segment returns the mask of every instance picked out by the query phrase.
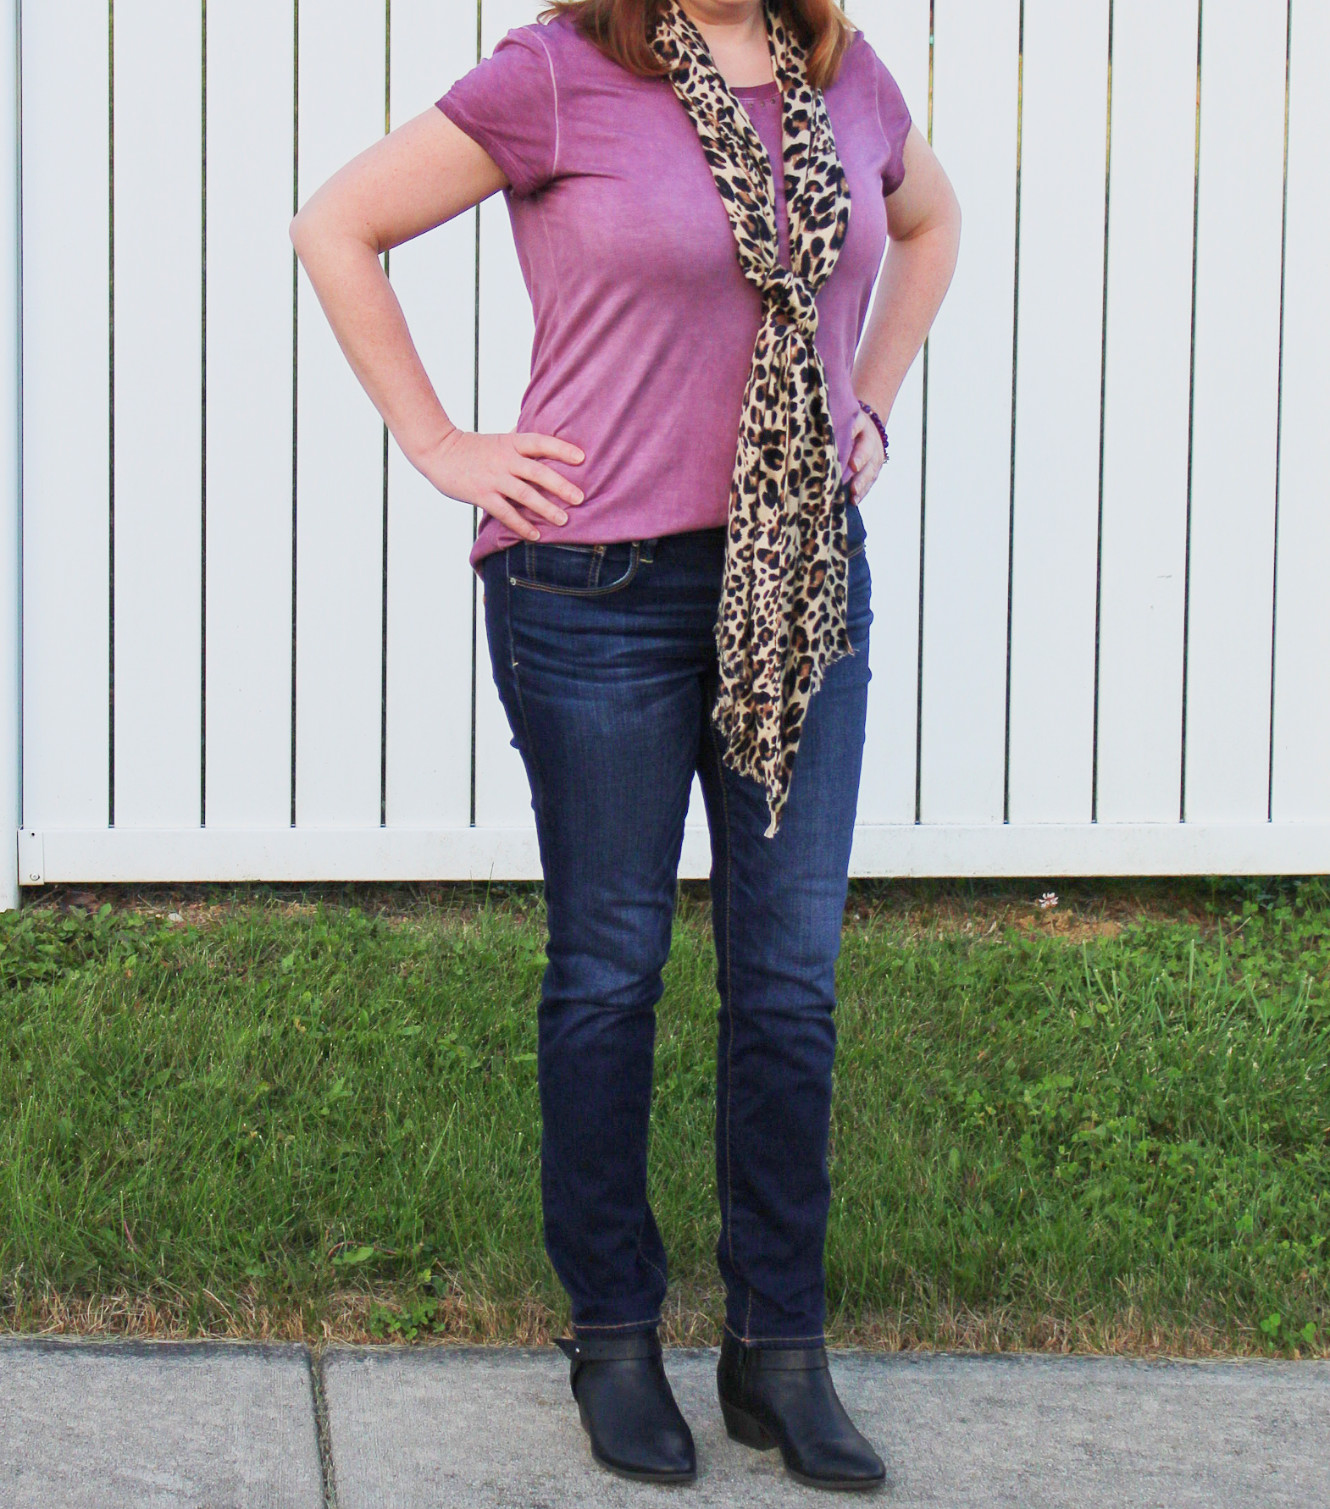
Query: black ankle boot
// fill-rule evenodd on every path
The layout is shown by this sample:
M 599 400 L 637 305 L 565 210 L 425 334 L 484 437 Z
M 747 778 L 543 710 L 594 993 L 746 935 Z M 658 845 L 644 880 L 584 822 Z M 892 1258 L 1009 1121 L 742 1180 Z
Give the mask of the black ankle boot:
M 809 1486 L 833 1489 L 871 1489 L 885 1481 L 885 1468 L 877 1453 L 851 1422 L 834 1390 L 824 1346 L 809 1349 L 745 1347 L 726 1331 L 723 1338 L 717 1376 L 722 1413 L 729 1437 L 760 1450 L 779 1447 L 786 1470 L 798 1481 Z
M 660 1342 L 655 1331 L 594 1338 L 556 1339 L 556 1344 L 570 1359 L 570 1384 L 596 1460 L 613 1472 L 628 1479 L 661 1483 L 689 1483 L 696 1475 L 695 1448 L 691 1432 L 675 1401 L 664 1371 Z

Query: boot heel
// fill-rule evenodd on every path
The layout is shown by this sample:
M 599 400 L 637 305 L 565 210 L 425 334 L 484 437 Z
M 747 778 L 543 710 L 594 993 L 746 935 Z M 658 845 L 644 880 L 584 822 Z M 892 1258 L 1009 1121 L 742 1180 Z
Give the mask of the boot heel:
M 725 1427 L 730 1438 L 759 1451 L 771 1450 L 777 1444 L 774 1438 L 752 1415 L 722 1400 L 721 1409 Z

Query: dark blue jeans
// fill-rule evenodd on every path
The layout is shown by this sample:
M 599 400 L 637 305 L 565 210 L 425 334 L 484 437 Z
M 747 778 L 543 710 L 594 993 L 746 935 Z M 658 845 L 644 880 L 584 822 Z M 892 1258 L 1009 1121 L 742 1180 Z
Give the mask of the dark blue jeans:
M 871 588 L 861 510 L 849 502 L 849 631 L 856 653 L 833 663 L 809 706 L 780 831 L 766 839 L 767 807 L 761 786 L 724 766 L 709 714 L 717 681 L 715 630 L 726 534 L 719 528 L 603 545 L 519 542 L 484 559 L 485 619 L 495 681 L 531 786 L 548 919 L 547 961 L 538 1013 L 538 1081 L 542 1116 L 541 1177 L 545 1247 L 570 1300 L 574 1330 L 588 1334 L 651 1328 L 658 1322 L 667 1284 L 666 1250 L 646 1194 L 656 1005 L 669 950 L 685 817 L 695 771 L 704 792 L 712 852 L 710 879 L 719 995 L 715 1157 L 721 1221 L 717 1257 L 726 1293 L 726 1326 L 743 1342 L 814 1346 L 823 1340 L 825 1297 L 823 1256 L 830 1194 L 827 1151 L 835 1040 L 834 987 L 865 733 Z

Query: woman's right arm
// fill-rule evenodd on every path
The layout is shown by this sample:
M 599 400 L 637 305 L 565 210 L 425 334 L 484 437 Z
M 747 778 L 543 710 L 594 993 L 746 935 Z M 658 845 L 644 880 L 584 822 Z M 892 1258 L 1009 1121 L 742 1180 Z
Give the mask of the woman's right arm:
M 444 412 L 412 341 L 399 302 L 379 259 L 382 253 L 454 217 L 504 187 L 509 181 L 488 153 L 433 105 L 352 159 L 309 197 L 290 224 L 290 238 L 344 355 L 407 459 L 443 494 L 491 513 L 521 537 L 540 539 L 540 531 L 515 505 L 557 525 L 567 521 L 564 507 L 582 502 L 581 490 L 538 459 L 545 455 L 576 466 L 584 452 L 566 440 L 535 433 L 479 434 L 459 429 Z M 472 290 L 456 289 L 455 297 L 472 297 Z

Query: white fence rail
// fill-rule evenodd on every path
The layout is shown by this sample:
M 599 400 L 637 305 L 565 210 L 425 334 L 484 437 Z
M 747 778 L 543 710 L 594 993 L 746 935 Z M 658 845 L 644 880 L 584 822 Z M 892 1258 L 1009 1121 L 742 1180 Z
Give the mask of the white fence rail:
M 860 875 L 1330 871 L 1330 305 L 1325 256 L 1330 226 L 1330 0 L 852 0 L 953 178 L 966 211 L 965 242 L 954 289 L 893 416 L 893 464 L 866 504 L 876 612 L 870 726 L 853 866 Z M 17 834 L 17 881 L 533 877 L 540 873 L 525 778 L 490 678 L 469 551 L 473 511 L 441 498 L 400 458 L 341 355 L 286 238 L 290 213 L 325 177 L 383 130 L 425 109 L 510 27 L 535 18 L 531 0 L 211 0 L 143 0 L 29 0 L 21 6 L 22 329 L 21 706 L 17 688 L 18 488 L 0 487 L 0 777 Z M 532 326 L 501 197 L 391 254 L 389 271 L 444 406 L 462 423 L 510 429 L 525 381 Z M 0 316 L 0 469 L 10 479 L 18 358 L 8 302 Z M 706 829 L 695 800 L 681 873 L 706 874 Z M 13 289 L 17 214 L 0 220 L 0 287 Z M 17 209 L 5 163 L 0 201 Z

